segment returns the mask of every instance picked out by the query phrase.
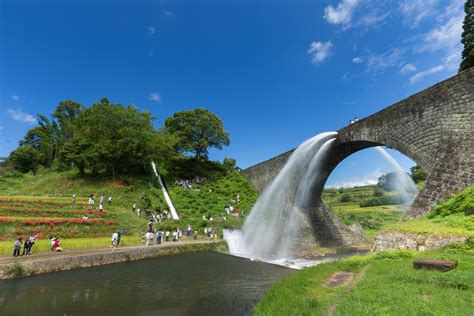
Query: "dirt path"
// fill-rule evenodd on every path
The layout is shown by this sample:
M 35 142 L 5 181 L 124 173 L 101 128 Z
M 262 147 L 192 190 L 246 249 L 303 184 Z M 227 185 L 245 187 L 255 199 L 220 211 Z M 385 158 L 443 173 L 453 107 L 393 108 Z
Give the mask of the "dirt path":
M 338 304 L 342 301 L 347 294 L 351 292 L 351 291 L 364 276 L 370 265 L 364 267 L 360 272 L 353 277 L 351 273 L 349 277 L 343 272 L 337 272 L 332 275 L 330 281 L 326 284 L 329 286 L 337 286 L 341 285 L 345 287 L 328 308 L 324 314 L 325 315 L 332 315 L 336 309 Z M 341 278 L 342 274 L 346 277 Z

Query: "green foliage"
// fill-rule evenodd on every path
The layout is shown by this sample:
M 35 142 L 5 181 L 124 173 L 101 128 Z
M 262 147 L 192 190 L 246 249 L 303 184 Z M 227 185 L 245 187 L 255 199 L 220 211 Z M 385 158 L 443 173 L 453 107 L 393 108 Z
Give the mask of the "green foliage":
M 376 197 L 380 197 L 384 196 L 385 192 L 379 187 L 377 187 L 374 191 L 373 196 Z
M 23 267 L 20 263 L 16 262 L 13 266 L 7 268 L 6 270 L 6 274 L 13 278 L 17 278 L 21 277 L 25 275 L 25 271 Z
M 223 163 L 225 165 L 229 167 L 230 167 L 234 168 L 236 165 L 236 159 L 230 158 L 224 158 Z
M 403 197 L 403 196 L 396 194 L 392 194 L 390 195 L 385 195 L 362 200 L 359 204 L 362 207 L 378 206 L 385 205 L 399 205 L 404 203 L 405 201 Z
M 396 185 L 399 180 L 396 172 L 390 172 L 392 173 L 385 174 L 378 178 L 378 181 L 377 186 L 388 192 L 394 191 L 398 190 L 397 189 Z
M 31 146 L 25 145 L 19 147 L 13 151 L 10 155 L 9 160 L 12 164 L 16 170 L 25 173 L 31 171 L 35 174 L 40 164 L 40 155 L 37 150 Z
M 167 134 L 154 131 L 150 112 L 140 112 L 134 107 L 125 107 L 119 104 L 111 104 L 107 99 L 103 99 L 98 103 L 94 103 L 93 106 L 82 111 L 76 120 L 73 139 L 67 142 L 61 152 L 61 159 L 67 163 L 72 163 L 78 167 L 82 175 L 89 173 L 93 175 L 110 175 L 114 177 L 120 174 L 143 173 L 153 159 L 167 160 L 174 151 Z
M 199 108 L 194 110 L 189 110 L 176 113 L 165 121 L 165 126 L 167 131 L 178 136 L 178 140 L 176 147 L 180 152 L 187 153 L 193 152 L 197 160 L 207 156 L 209 148 L 213 147 L 221 150 L 223 146 L 228 146 L 230 142 L 228 133 L 225 131 L 222 120 L 218 116 L 203 108 Z
M 420 166 L 417 165 L 410 168 L 410 176 L 415 183 L 417 184 L 423 181 L 425 181 L 427 176 L 426 173 Z
M 465 7 L 464 7 L 466 15 L 463 24 L 463 31 L 461 41 L 464 46 L 462 53 L 462 58 L 460 66 L 459 71 L 462 71 L 470 68 L 474 66 L 474 1 L 470 0 L 466 0 Z
M 474 184 L 461 192 L 457 194 L 450 199 L 444 203 L 433 208 L 431 212 L 428 215 L 429 218 L 434 218 L 439 216 L 444 217 L 454 214 L 463 213 L 467 213 L 474 208 Z
M 413 257 L 413 253 L 407 250 L 394 250 L 390 251 L 380 251 L 376 252 L 374 258 L 377 260 L 387 259 L 391 260 L 403 258 L 408 258 Z
M 351 202 L 352 200 L 352 196 L 350 194 L 346 193 L 341 195 L 339 201 L 340 199 L 340 202 L 344 203 Z

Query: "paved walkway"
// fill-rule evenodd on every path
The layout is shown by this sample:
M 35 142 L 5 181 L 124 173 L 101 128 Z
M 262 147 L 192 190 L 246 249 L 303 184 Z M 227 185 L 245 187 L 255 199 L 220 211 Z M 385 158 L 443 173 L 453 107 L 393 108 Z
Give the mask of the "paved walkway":
M 53 260 L 59 258 L 75 257 L 114 252 L 119 253 L 146 248 L 160 248 L 164 249 L 171 248 L 178 246 L 193 244 L 209 244 L 213 241 L 205 240 L 200 240 L 196 241 L 192 240 L 193 241 L 165 242 L 160 245 L 155 244 L 152 246 L 147 246 L 143 244 L 139 245 L 118 247 L 119 248 L 107 247 L 97 248 L 66 251 L 56 253 L 44 252 L 33 253 L 32 255 L 19 257 L 14 257 L 7 255 L 0 255 L 0 265 L 17 262 L 30 262 L 38 260 Z

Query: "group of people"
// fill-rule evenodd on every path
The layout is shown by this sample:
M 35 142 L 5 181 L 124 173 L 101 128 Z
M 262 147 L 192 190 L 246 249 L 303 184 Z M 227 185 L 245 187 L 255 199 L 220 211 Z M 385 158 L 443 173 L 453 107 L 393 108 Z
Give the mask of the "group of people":
M 179 180 L 174 182 L 175 186 L 179 186 L 185 189 L 191 190 L 192 189 L 194 184 L 200 184 L 208 179 L 204 178 L 203 178 L 196 176 L 196 178 L 192 180 Z
M 22 244 L 23 246 L 23 252 L 21 256 L 31 255 L 32 254 L 31 249 L 35 242 L 38 235 L 33 233 L 28 237 L 27 237 L 23 245 L 23 239 L 24 238 L 20 237 L 15 241 L 13 249 L 13 256 L 15 257 L 20 256 Z
M 107 199 L 107 195 L 108 194 L 104 193 L 100 196 L 99 201 L 99 211 L 102 212 L 103 212 L 103 205 L 107 200 L 107 204 L 110 205 L 112 204 L 112 198 L 110 195 Z M 95 194 L 91 194 L 89 197 L 88 204 L 90 208 L 93 205 L 95 205 Z M 73 203 L 75 203 L 76 195 L 73 195 Z
M 155 244 L 160 244 L 165 241 L 169 242 L 171 237 L 173 242 L 179 242 L 183 236 L 182 230 L 178 227 L 171 232 L 170 230 L 163 230 L 159 229 L 155 230 L 153 226 L 149 226 L 149 230 L 145 233 L 142 233 L 142 240 L 146 241 L 146 246 L 151 246 Z M 197 230 L 193 231 L 191 225 L 187 225 L 185 229 L 185 233 L 187 238 L 193 238 L 193 240 L 198 240 L 198 234 Z M 205 231 L 206 237 L 210 232 L 212 235 L 212 228 L 208 230 L 206 226 Z

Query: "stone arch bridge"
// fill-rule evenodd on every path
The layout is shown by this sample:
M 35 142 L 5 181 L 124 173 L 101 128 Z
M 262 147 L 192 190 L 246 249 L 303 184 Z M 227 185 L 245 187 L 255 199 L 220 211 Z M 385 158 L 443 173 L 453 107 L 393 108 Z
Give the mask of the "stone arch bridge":
M 427 172 L 426 182 L 405 216 L 411 218 L 426 214 L 437 202 L 461 190 L 474 182 L 474 149 L 473 142 L 474 114 L 474 67 L 409 97 L 355 123 L 338 130 L 335 150 L 326 161 L 323 174 L 318 176 L 318 181 L 312 189 L 314 193 L 314 200 L 308 207 L 309 220 L 318 240 L 324 240 L 332 244 L 349 243 L 354 239 L 350 231 L 336 219 L 321 200 L 321 194 L 326 180 L 337 165 L 343 160 L 355 152 L 374 146 L 386 146 L 396 149 L 413 160 Z M 242 171 L 243 175 L 252 183 L 259 193 L 275 178 L 293 151 L 293 149 Z

